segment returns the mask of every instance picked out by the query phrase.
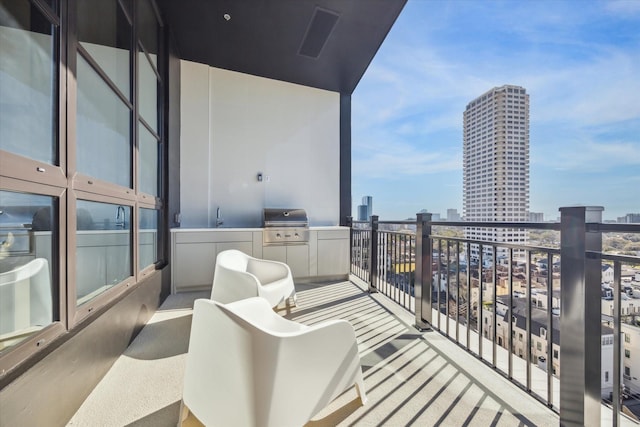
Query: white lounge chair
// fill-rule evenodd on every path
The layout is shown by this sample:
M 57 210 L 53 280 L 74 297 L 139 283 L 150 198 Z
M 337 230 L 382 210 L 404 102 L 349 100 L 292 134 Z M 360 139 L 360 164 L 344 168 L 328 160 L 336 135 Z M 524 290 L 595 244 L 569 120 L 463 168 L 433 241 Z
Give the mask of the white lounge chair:
M 273 311 L 266 300 L 256 297 L 224 305 L 207 299 L 195 300 L 184 382 L 184 389 L 180 425 L 188 417 L 189 411 L 206 426 L 285 427 L 300 427 L 354 383 L 362 404 L 367 402 L 355 333 L 351 324 L 344 320 L 332 320 L 310 327 L 283 318 Z
M 219 253 L 216 259 L 211 299 L 225 304 L 247 298 L 258 296 L 265 298 L 274 307 L 292 297 L 296 305 L 297 299 L 292 274 L 288 265 L 281 262 L 260 259 L 252 257 L 238 250 L 227 250 Z

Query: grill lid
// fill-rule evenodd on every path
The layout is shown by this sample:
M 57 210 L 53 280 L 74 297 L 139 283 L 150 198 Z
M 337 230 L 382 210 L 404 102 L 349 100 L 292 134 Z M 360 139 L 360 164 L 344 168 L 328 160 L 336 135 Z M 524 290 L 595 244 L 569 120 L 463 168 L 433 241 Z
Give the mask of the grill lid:
M 266 208 L 263 210 L 264 227 L 308 227 L 308 218 L 305 210 L 303 209 Z

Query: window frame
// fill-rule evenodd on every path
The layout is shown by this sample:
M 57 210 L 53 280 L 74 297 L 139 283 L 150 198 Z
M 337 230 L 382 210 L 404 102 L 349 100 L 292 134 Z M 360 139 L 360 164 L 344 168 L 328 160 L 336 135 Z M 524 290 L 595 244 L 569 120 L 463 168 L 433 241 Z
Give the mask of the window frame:
M 136 19 L 136 4 L 122 0 L 114 0 L 131 24 L 130 79 L 131 94 L 125 95 L 79 42 L 77 35 L 77 24 L 76 0 L 55 0 L 53 9 L 43 0 L 25 0 L 38 9 L 51 22 L 53 38 L 52 67 L 56 72 L 54 88 L 51 94 L 51 103 L 54 110 L 54 125 L 51 130 L 54 147 L 54 162 L 50 164 L 0 149 L 0 190 L 29 193 L 57 197 L 57 235 L 52 244 L 52 259 L 56 266 L 57 287 L 54 291 L 54 315 L 56 308 L 59 319 L 3 352 L 0 358 L 0 381 L 10 372 L 16 372 L 16 368 L 44 350 L 52 342 L 92 321 L 116 301 L 134 289 L 146 278 L 168 263 L 167 241 L 168 233 L 168 217 L 166 211 L 167 184 L 166 99 L 166 84 L 167 60 L 165 26 L 161 19 L 155 0 L 148 0 L 157 20 L 157 66 L 150 60 L 143 46 Z M 96 73 L 130 110 L 131 189 L 77 172 L 77 82 L 75 77 L 78 55 L 82 56 Z M 77 233 L 76 204 L 78 200 L 116 204 L 131 208 L 131 275 L 79 307 L 76 300 L 76 253 Z M 158 162 L 157 167 L 158 195 L 139 192 L 138 123 L 149 130 L 158 143 Z M 143 53 L 157 76 L 157 130 L 153 130 L 139 114 L 139 87 L 138 63 L 139 53 Z M 141 208 L 157 210 L 158 214 L 156 262 L 141 269 L 139 263 L 139 212 Z

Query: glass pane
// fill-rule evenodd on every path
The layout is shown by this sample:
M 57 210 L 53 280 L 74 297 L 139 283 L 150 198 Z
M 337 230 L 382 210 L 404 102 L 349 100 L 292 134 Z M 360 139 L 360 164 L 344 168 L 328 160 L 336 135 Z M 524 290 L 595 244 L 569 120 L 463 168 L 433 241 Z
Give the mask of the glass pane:
M 141 0 L 137 2 L 138 8 L 138 20 L 139 36 L 145 49 L 149 54 L 154 65 L 157 67 L 158 41 L 158 22 L 152 6 L 149 0 Z
M 33 6 L 27 0 L 15 1 L 0 0 L 0 149 L 48 163 L 56 163 L 57 95 L 57 73 L 54 64 L 54 28 L 46 18 Z
M 147 129 L 144 125 L 139 124 L 139 156 L 140 162 L 139 191 L 158 196 L 158 167 L 159 163 L 158 154 L 158 141 Z
M 81 44 L 90 54 L 110 78 L 126 96 L 130 99 L 130 56 L 132 41 L 132 31 L 131 26 L 124 13 L 116 0 L 102 0 L 98 2 L 91 0 L 79 0 L 77 4 L 78 20 L 78 38 Z
M 158 260 L 157 251 L 159 211 L 151 209 L 145 209 L 143 208 L 138 211 L 140 216 L 139 221 L 140 234 L 139 239 L 139 262 L 140 270 L 152 264 Z
M 132 275 L 131 250 L 132 233 L 131 228 L 131 218 L 132 208 L 127 206 L 78 200 L 77 205 L 76 288 L 77 304 L 80 305 L 92 299 Z
M 79 54 L 78 56 L 77 79 L 78 88 L 77 115 L 77 169 L 81 172 L 126 187 L 131 187 L 131 152 L 130 121 L 131 111 Z
M 54 265 L 54 241 L 57 234 L 56 221 L 57 198 L 46 196 L 0 191 L 0 353 L 28 337 L 53 322 L 57 315 L 54 305 L 57 282 L 52 271 Z
M 139 108 L 140 114 L 153 130 L 158 131 L 158 104 L 158 84 L 157 77 L 150 64 L 145 54 L 141 52 L 139 55 Z

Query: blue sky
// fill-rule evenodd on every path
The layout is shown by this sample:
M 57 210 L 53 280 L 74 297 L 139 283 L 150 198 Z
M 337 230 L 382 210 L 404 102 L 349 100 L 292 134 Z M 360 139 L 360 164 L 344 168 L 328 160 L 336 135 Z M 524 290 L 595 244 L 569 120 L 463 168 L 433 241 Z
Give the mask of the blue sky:
M 525 87 L 530 95 L 530 211 L 545 213 L 545 219 L 556 219 L 561 206 L 596 205 L 605 207 L 604 218 L 611 219 L 633 212 L 640 212 L 640 0 L 600 1 L 591 0 L 551 1 L 409 0 L 352 96 L 352 191 L 354 211 L 364 195 L 373 195 L 374 213 L 384 220 L 404 219 L 423 209 L 446 215 L 446 208 L 456 208 L 462 214 L 462 114 L 468 102 L 495 86 L 513 84 Z

